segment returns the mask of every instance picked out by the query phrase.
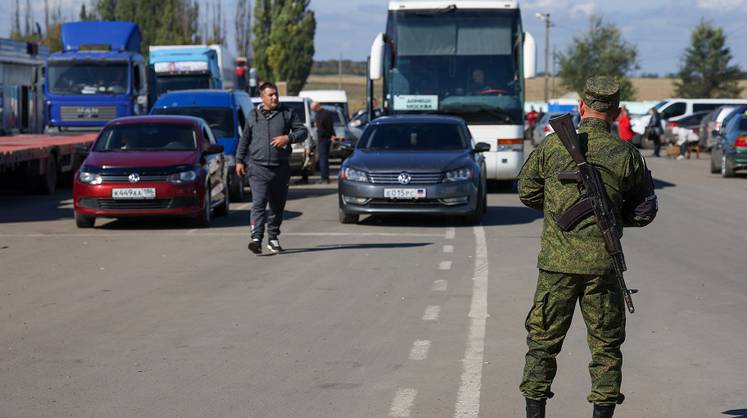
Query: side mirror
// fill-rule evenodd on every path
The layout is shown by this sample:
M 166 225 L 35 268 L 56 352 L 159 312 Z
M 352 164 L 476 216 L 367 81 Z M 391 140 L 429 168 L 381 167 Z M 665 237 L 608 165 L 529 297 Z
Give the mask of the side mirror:
M 224 149 L 223 145 L 217 144 L 210 144 L 204 152 L 205 155 L 209 155 L 223 153 Z
M 480 142 L 475 145 L 475 146 L 473 150 L 475 153 L 480 153 L 489 151 L 491 147 L 490 144 L 484 142 Z
M 376 37 L 372 45 L 371 49 L 369 71 L 369 80 L 381 80 L 383 73 L 383 68 L 385 49 L 384 33 L 379 33 Z
M 523 51 L 524 65 L 523 69 L 525 78 L 534 78 L 536 75 L 536 68 L 537 56 L 536 43 L 534 37 L 529 33 L 525 31 L 524 36 Z

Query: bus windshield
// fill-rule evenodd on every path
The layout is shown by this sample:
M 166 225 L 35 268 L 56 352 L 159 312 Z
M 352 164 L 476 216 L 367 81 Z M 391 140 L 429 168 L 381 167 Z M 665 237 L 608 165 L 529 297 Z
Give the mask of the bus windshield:
M 393 49 L 386 76 L 386 95 L 389 107 L 394 113 L 443 113 L 461 116 L 470 124 L 522 124 L 523 112 L 522 108 L 523 86 L 520 71 L 521 34 L 519 16 L 516 11 L 482 10 L 460 10 L 449 8 L 439 11 L 390 11 L 388 33 Z
M 92 61 L 50 60 L 48 64 L 48 86 L 51 93 L 63 95 L 98 94 L 114 95 L 127 93 L 128 89 L 128 61 Z

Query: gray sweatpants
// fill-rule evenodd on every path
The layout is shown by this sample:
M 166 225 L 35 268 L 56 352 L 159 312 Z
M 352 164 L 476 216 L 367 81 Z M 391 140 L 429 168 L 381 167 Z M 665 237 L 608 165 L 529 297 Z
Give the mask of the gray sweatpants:
M 250 163 L 248 170 L 253 203 L 251 211 L 251 233 L 252 239 L 263 240 L 266 224 L 269 239 L 276 239 L 280 234 L 280 228 L 283 218 L 283 214 L 287 198 L 290 176 L 290 167 L 286 164 L 278 166 L 266 166 Z

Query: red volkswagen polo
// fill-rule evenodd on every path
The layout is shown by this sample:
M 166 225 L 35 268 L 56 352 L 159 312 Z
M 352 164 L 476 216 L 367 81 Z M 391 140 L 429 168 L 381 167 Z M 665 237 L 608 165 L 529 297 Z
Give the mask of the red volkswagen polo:
M 93 227 L 97 217 L 117 218 L 122 217 L 164 215 L 192 217 L 198 226 L 209 226 L 212 215 L 227 215 L 229 208 L 229 200 L 227 190 L 227 169 L 221 145 L 217 144 L 209 127 L 203 119 L 193 117 L 173 116 L 143 116 L 115 119 L 104 127 L 95 141 L 89 154 L 75 177 L 73 191 L 76 226 L 83 228 Z

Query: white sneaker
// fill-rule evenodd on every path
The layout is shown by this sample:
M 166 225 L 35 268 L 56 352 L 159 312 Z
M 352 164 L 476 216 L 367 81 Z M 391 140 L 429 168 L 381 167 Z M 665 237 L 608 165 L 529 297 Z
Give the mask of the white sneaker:
M 283 252 L 283 248 L 279 245 L 279 240 L 275 239 L 272 239 L 268 241 L 267 249 L 268 248 L 271 252 L 276 253 L 278 253 Z
M 682 155 L 680 155 L 675 158 L 678 160 L 683 160 L 685 157 Z

